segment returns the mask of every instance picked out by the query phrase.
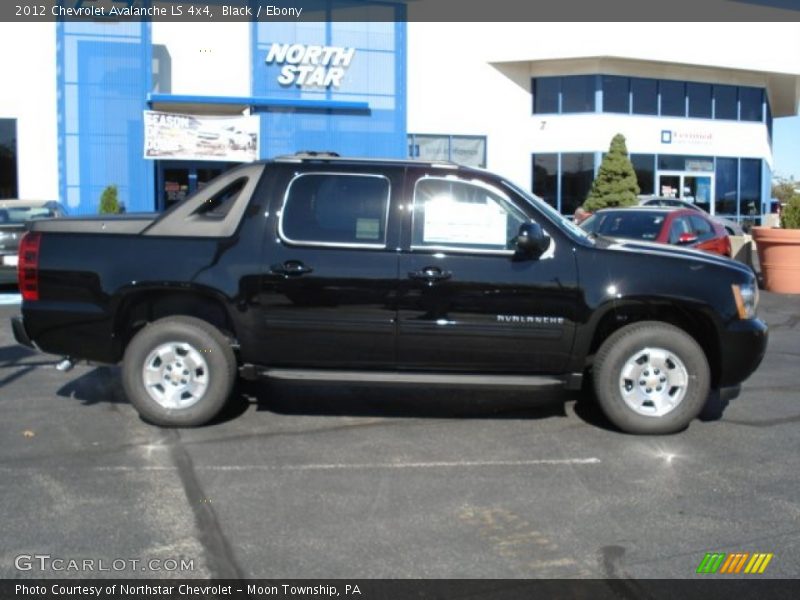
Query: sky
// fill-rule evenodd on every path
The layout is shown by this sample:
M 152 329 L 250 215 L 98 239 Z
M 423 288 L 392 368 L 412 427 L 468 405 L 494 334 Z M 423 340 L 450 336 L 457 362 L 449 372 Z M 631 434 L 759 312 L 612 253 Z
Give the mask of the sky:
M 774 119 L 773 126 L 773 176 L 779 175 L 786 178 L 793 176 L 795 180 L 800 181 L 800 116 L 778 118 Z

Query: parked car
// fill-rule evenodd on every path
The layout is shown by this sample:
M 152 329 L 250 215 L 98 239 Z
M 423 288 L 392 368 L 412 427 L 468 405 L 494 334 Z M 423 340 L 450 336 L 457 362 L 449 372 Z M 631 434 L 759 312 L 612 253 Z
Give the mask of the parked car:
M 703 214 L 687 209 L 648 207 L 628 207 L 599 210 L 579 225 L 589 233 L 615 238 L 631 239 L 690 247 L 727 257 L 731 256 L 731 245 L 727 232 L 720 224 Z
M 756 315 L 758 289 L 753 271 L 733 261 L 681 248 L 591 236 L 539 199 L 498 175 L 449 163 L 389 159 L 371 160 L 302 155 L 249 163 L 230 170 L 158 217 L 64 219 L 35 222 L 20 244 L 22 316 L 11 319 L 17 341 L 63 357 L 64 369 L 77 359 L 120 364 L 124 391 L 145 420 L 162 426 L 197 426 L 211 421 L 225 405 L 238 375 L 309 380 L 414 382 L 426 385 L 504 385 L 578 389 L 589 375 L 602 410 L 621 430 L 637 433 L 669 433 L 685 428 L 705 405 L 710 389 L 734 385 L 748 377 L 763 360 L 768 328 Z
M 26 222 L 34 219 L 53 218 L 66 216 L 66 212 L 62 205 L 55 201 L 28 201 L 12 199 L 13 200 L 0 200 L 0 284 L 17 283 L 17 257 L 19 241 L 24 233 Z
M 722 225 L 729 236 L 737 235 L 743 235 L 745 232 L 742 226 L 736 221 L 712 215 L 696 204 L 678 198 L 653 196 L 641 198 L 639 202 L 640 206 L 651 206 L 664 207 L 685 208 L 690 209 L 703 214 Z

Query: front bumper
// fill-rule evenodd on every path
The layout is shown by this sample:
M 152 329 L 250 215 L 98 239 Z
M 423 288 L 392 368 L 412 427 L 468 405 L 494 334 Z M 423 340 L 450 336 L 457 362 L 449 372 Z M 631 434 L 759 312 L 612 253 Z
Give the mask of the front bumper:
M 749 377 L 758 367 L 762 361 L 766 351 L 768 340 L 768 328 L 765 322 L 759 319 L 735 320 L 722 331 L 720 342 L 720 376 L 717 384 L 721 387 L 737 385 Z
M 12 330 L 16 341 L 20 344 L 32 348 L 36 348 L 30 339 L 25 328 L 21 317 L 12 317 L 11 320 Z

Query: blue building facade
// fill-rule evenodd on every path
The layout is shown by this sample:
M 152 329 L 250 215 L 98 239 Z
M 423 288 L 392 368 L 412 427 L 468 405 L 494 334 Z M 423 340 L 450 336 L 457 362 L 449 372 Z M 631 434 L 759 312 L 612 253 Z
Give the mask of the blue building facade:
M 225 160 L 156 160 L 145 157 L 145 110 L 175 106 L 175 112 L 211 115 L 215 107 L 241 108 L 258 118 L 258 159 L 309 150 L 332 151 L 351 156 L 406 157 L 406 42 L 405 5 L 381 2 L 369 7 L 372 21 L 345 22 L 338 19 L 348 7 L 333 0 L 323 3 L 321 21 L 250 23 L 250 96 L 202 96 L 173 94 L 159 90 L 153 75 L 154 53 L 151 22 L 113 23 L 94 22 L 57 24 L 57 69 L 59 192 L 61 201 L 75 214 L 96 214 L 103 189 L 110 185 L 117 186 L 119 198 L 129 213 L 160 210 L 201 186 L 205 181 L 237 163 Z M 287 83 L 287 73 L 302 71 L 308 63 L 325 66 L 317 75 L 331 80 L 314 81 L 315 85 L 298 85 L 298 78 Z

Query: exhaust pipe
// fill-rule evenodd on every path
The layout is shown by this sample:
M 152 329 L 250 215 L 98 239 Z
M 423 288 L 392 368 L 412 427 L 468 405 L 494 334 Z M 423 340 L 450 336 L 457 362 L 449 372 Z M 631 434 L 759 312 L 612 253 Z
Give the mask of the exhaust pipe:
M 63 372 L 68 372 L 74 367 L 75 363 L 71 357 L 65 357 L 57 363 L 55 367 L 58 371 Z

